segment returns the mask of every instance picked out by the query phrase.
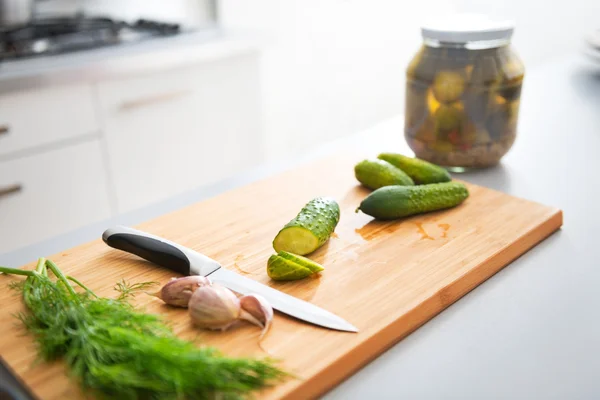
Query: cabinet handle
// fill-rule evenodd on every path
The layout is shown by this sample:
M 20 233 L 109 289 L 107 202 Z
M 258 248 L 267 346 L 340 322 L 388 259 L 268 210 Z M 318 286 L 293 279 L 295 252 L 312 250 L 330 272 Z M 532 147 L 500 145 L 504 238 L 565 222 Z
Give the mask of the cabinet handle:
M 8 134 L 10 130 L 8 125 L 0 125 L 0 135 Z
M 154 95 L 130 101 L 127 101 L 121 104 L 120 109 L 122 111 L 127 111 L 139 108 L 150 105 L 169 101 L 177 99 L 187 95 L 191 93 L 191 91 L 176 91 L 172 92 Z
M 2 197 L 22 191 L 23 187 L 22 185 L 17 183 L 18 184 L 14 184 L 6 186 L 0 186 L 0 197 Z

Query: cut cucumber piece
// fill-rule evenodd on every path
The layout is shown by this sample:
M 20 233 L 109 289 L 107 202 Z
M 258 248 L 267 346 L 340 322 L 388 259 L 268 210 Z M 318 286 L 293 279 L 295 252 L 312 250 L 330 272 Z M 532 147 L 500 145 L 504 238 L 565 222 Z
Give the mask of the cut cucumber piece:
M 285 251 L 281 251 L 278 255 L 283 258 L 287 260 L 291 261 L 301 266 L 309 269 L 313 273 L 317 273 L 323 271 L 324 267 L 317 263 L 305 257 L 290 253 Z
M 298 226 L 291 226 L 281 230 L 273 242 L 274 249 L 279 252 L 286 250 L 298 254 L 308 254 L 320 247 L 319 240 L 312 231 L 306 228 Z
M 278 255 L 273 255 L 268 259 L 267 272 L 270 278 L 274 280 L 280 281 L 297 280 L 305 278 L 313 274 L 313 272 L 308 268 L 302 266 L 290 260 L 288 260 Z
M 301 210 L 297 216 L 282 228 L 273 241 L 273 246 L 276 252 L 286 251 L 298 255 L 305 255 L 313 252 L 325 243 L 333 232 L 340 218 L 340 211 L 339 206 L 334 199 L 325 197 L 320 197 L 312 200 Z

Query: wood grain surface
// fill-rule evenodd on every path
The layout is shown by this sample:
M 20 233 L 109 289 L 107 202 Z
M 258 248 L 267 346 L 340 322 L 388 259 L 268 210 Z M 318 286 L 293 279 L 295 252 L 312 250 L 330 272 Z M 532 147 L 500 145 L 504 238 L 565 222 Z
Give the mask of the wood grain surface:
M 363 157 L 359 154 L 338 154 L 232 191 L 142 224 L 138 228 L 182 244 L 219 261 L 227 268 L 336 313 L 361 329 L 357 334 L 332 331 L 312 326 L 276 313 L 273 329 L 262 343 L 271 356 L 282 360 L 282 366 L 299 377 L 257 394 L 259 398 L 307 399 L 322 394 L 440 312 L 563 225 L 560 210 L 469 184 L 471 195 L 462 205 L 453 209 L 389 222 L 379 222 L 354 210 L 369 191 L 358 185 L 353 176 L 353 165 Z M 341 219 L 332 239 L 309 257 L 325 266 L 325 270 L 319 277 L 293 282 L 273 282 L 266 275 L 266 261 L 273 252 L 271 242 L 278 231 L 311 197 L 334 196 L 341 205 Z M 34 363 L 36 353 L 31 337 L 24 334 L 11 314 L 23 310 L 20 298 L 4 288 L 0 294 L 0 354 L 41 399 L 74 399 L 87 397 L 67 375 L 62 363 Z M 100 295 L 115 296 L 113 285 L 123 277 L 133 283 L 151 280 L 165 282 L 174 274 L 135 257 L 109 248 L 99 239 L 50 257 L 69 274 L 77 277 Z M 224 333 L 201 331 L 192 326 L 185 310 L 167 307 L 156 299 L 141 293 L 135 302 L 150 312 L 163 314 L 179 335 L 203 345 L 215 345 L 228 355 L 267 356 L 257 345 L 259 329 L 246 323 Z M 0 276 L 0 287 L 5 288 L 14 277 Z

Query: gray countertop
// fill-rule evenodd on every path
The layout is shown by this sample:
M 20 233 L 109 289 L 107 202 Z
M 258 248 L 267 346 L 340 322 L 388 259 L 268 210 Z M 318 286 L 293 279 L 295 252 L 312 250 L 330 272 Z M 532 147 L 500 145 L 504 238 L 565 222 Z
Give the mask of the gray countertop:
M 600 224 L 598 208 L 600 159 L 600 68 L 594 69 L 575 54 L 572 58 L 554 61 L 528 71 L 523 92 L 518 140 L 500 167 L 461 175 L 465 180 L 563 209 L 565 220 L 563 229 L 508 266 L 326 395 L 327 399 L 443 399 L 591 399 L 600 397 L 600 322 L 598 318 L 600 278 L 600 247 L 595 247 L 595 234 Z M 168 201 L 82 229 L 24 249 L 0 256 L 0 264 L 16 266 L 99 237 L 103 229 L 115 223 L 135 224 L 229 189 L 275 173 L 345 146 L 360 146 L 369 151 L 384 144 L 402 150 L 402 119 L 395 118 L 368 131 L 326 146 L 296 161 L 268 165 L 233 179 L 188 193 Z
M 78 82 L 94 82 L 100 80 L 111 79 L 175 68 L 182 65 L 212 60 L 258 50 L 259 39 L 245 32 L 227 31 L 214 27 L 192 32 L 186 32 L 170 37 L 159 37 L 131 43 L 57 55 L 11 60 L 0 62 L 0 93 L 63 84 L 72 84 Z
M 572 60 L 560 60 L 530 70 L 525 79 L 517 143 L 498 168 L 464 175 L 465 180 L 563 209 L 565 220 L 562 229 L 477 288 L 331 392 L 326 399 L 392 398 L 402 399 L 600 399 L 600 321 L 598 317 L 600 306 L 600 248 L 595 245 L 595 232 L 600 223 L 598 208 L 600 157 L 600 67 L 594 71 L 575 55 Z

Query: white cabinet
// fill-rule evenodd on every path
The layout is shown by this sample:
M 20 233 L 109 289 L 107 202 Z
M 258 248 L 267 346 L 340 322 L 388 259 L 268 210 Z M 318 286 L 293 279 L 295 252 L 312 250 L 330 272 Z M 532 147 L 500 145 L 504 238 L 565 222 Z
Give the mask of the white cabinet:
M 261 134 L 258 57 L 253 53 L 176 69 L 98 84 L 98 95 L 103 123 L 103 134 L 107 144 L 110 176 L 115 188 L 118 212 L 125 212 L 228 177 L 260 162 L 263 149 Z
M 152 66 L 151 71 L 135 75 L 127 69 L 109 79 L 105 76 L 96 79 L 81 77 L 78 84 L 55 84 L 48 87 L 0 94 L 0 254 L 160 201 L 241 172 L 261 162 L 264 153 L 261 122 L 258 53 L 255 49 L 227 52 L 216 43 L 185 62 L 178 60 Z
M 0 157 L 15 152 L 79 136 L 98 133 L 98 123 L 95 115 L 93 91 L 91 85 L 68 85 L 48 89 L 23 91 L 0 95 Z
M 99 141 L 95 139 L 90 141 L 38 154 L 7 161 L 0 162 L 0 254 L 22 247 L 109 217 L 110 211 L 105 173 L 103 166 Z

